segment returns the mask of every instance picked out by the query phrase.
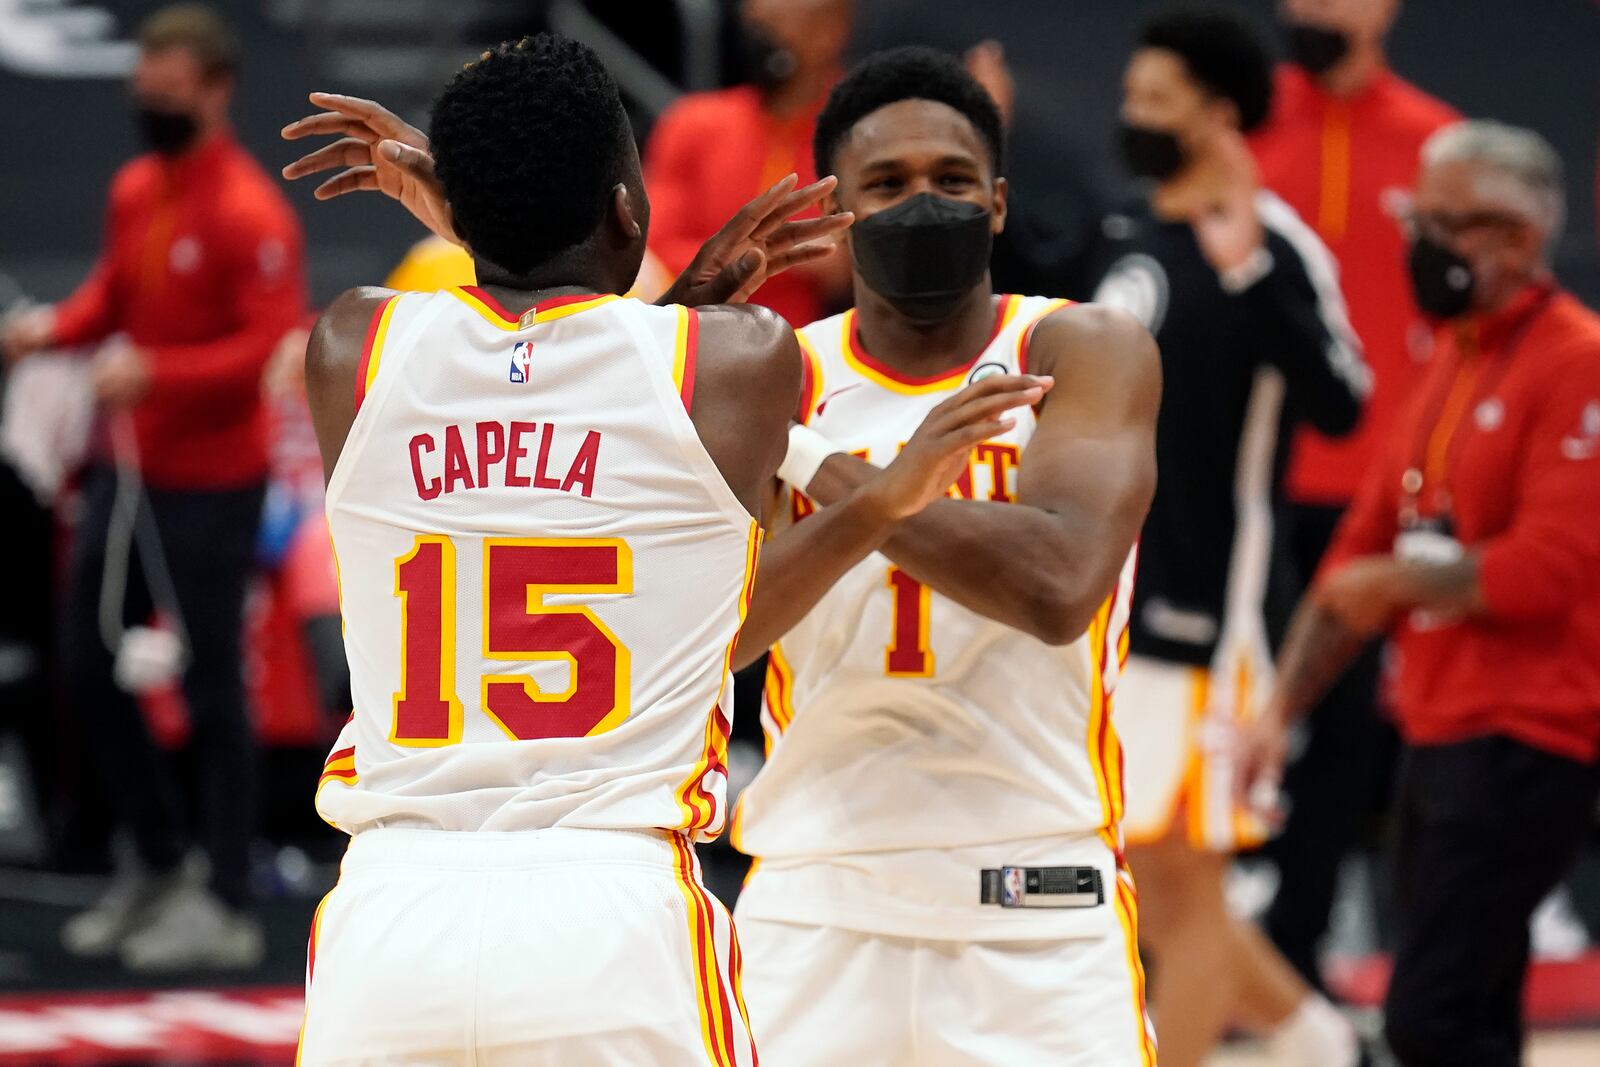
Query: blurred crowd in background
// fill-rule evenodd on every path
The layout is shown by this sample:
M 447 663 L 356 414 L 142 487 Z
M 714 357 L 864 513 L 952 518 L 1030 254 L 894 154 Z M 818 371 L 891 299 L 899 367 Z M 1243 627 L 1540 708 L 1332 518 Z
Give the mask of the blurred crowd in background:
M 0 83 L 6 94 L 0 268 L 7 362 L 0 474 L 13 565 L 0 613 L 0 864 L 97 876 L 139 865 L 183 886 L 183 906 L 130 939 L 101 902 L 66 926 L 67 949 L 155 973 L 191 966 L 196 940 L 232 939 L 234 967 L 254 967 L 265 951 L 252 916 L 261 897 L 309 894 L 343 842 L 312 819 L 310 796 L 329 739 L 351 710 L 317 456 L 298 371 L 317 306 L 356 283 L 425 290 L 473 283 L 471 259 L 375 196 L 320 204 L 276 173 L 297 151 L 276 139 L 315 88 L 374 97 L 424 127 L 427 102 L 447 74 L 484 43 L 550 28 L 590 42 L 614 70 L 637 126 L 652 205 L 651 250 L 634 292 L 653 299 L 735 209 L 790 172 L 812 181 L 812 123 L 851 57 L 892 44 L 929 43 L 956 51 L 998 104 L 1010 134 L 1011 214 L 992 261 L 998 291 L 1119 302 L 1199 360 L 1214 358 L 1197 336 L 1248 345 L 1228 304 L 1184 303 L 1184 269 L 1133 237 L 1150 193 L 1185 167 L 1211 167 L 1209 193 L 1244 216 L 1194 223 L 1196 247 L 1229 295 L 1248 291 L 1264 273 L 1262 227 L 1299 249 L 1315 307 L 1336 305 L 1369 376 L 1358 420 L 1289 402 L 1280 448 L 1267 462 L 1270 553 L 1262 580 L 1273 647 L 1333 542 L 1340 560 L 1391 553 L 1398 502 L 1387 482 L 1362 529 L 1339 535 L 1340 521 L 1404 434 L 1421 434 L 1421 458 L 1395 472 L 1419 519 L 1459 518 L 1477 505 L 1421 500 L 1451 472 L 1460 419 L 1488 433 L 1507 417 L 1462 383 L 1471 350 L 1517 356 L 1555 297 L 1571 326 L 1539 326 L 1533 344 L 1554 350 L 1594 329 L 1577 305 L 1600 303 L 1594 188 L 1600 9 L 1588 1 L 1402 3 L 1392 0 L 1260 0 L 1232 5 L 1280 60 L 1257 92 L 1236 57 L 1178 40 L 1179 74 L 1125 67 L 1158 3 L 780 0 L 378 2 L 269 0 L 218 6 L 228 22 L 186 7 L 0 3 Z M 1535 904 L 1534 951 L 1575 955 L 1600 931 L 1594 764 L 1600 733 L 1600 628 L 1591 616 L 1600 556 L 1578 526 L 1600 527 L 1600 494 L 1549 484 L 1520 453 L 1473 493 L 1554 500 L 1532 523 L 1556 532 L 1483 576 L 1492 622 L 1427 648 L 1408 636 L 1407 667 L 1427 656 L 1444 682 L 1511 709 L 1433 737 L 1395 726 L 1395 685 L 1419 722 L 1438 711 L 1381 640 L 1371 640 L 1294 733 L 1279 832 L 1230 840 L 1247 853 L 1228 887 L 1307 983 L 1323 988 L 1330 924 L 1358 949 L 1403 943 L 1385 880 L 1348 874 L 1385 867 L 1381 843 L 1428 820 L 1412 791 L 1397 810 L 1394 784 L 1403 749 L 1498 739 L 1517 748 L 1434 774 L 1484 784 L 1556 862 L 1522 887 L 1499 948 L 1509 954 Z M 849 306 L 849 262 L 837 255 L 778 278 L 754 296 L 799 326 Z M 1515 180 L 1501 200 L 1454 199 L 1446 188 L 1419 212 L 1414 190 L 1427 144 L 1441 163 L 1486 161 Z M 1162 478 L 1225 481 L 1218 500 L 1233 509 L 1238 417 L 1215 465 L 1194 449 L 1162 454 Z M 1376 571 L 1361 589 L 1338 587 L 1333 609 L 1386 621 L 1433 602 L 1381 595 L 1399 579 Z M 759 667 L 741 677 L 734 780 L 748 780 L 759 760 Z M 1516 281 L 1477 336 L 1450 329 L 1499 271 Z M 1600 399 L 1578 392 L 1562 439 L 1579 452 L 1600 442 Z M 1164 399 L 1173 411 L 1208 403 L 1203 372 Z M 1440 396 L 1425 425 L 1396 422 L 1419 389 Z M 1413 990 L 1414 1040 L 1442 1041 Z M 1486 864 L 1516 865 L 1513 835 L 1487 846 Z M 1561 762 L 1495 779 L 1529 751 Z M 1178 661 L 1153 623 L 1141 654 Z M 1462 117 L 1509 123 L 1439 140 Z M 1451 872 L 1451 894 L 1482 884 L 1482 870 Z M 738 865 L 728 857 L 709 874 L 735 893 Z M 1494 813 L 1457 811 L 1488 840 Z M 1572 786 L 1547 796 L 1534 786 L 1571 771 Z M 1465 955 L 1434 966 L 1488 966 Z

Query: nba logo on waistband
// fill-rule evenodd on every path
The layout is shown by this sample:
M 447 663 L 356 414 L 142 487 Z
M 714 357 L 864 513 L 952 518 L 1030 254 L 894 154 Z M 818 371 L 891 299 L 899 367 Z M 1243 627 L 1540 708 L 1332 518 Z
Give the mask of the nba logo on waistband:
M 528 341 L 520 341 L 515 344 L 511 356 L 509 372 L 509 381 L 513 384 L 526 384 L 530 379 L 532 343 Z
M 1003 867 L 1001 871 L 1001 898 L 1000 902 L 1002 907 L 1017 907 L 1022 906 L 1026 895 L 1025 872 L 1022 868 L 1014 867 Z

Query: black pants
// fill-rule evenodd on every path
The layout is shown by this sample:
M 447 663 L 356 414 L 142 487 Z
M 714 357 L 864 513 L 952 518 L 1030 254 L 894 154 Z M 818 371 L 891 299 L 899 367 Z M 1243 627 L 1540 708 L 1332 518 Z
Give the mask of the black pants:
M 191 741 L 199 784 L 192 818 L 188 818 L 163 752 L 157 746 L 134 699 L 113 683 L 113 656 L 100 629 L 100 598 L 117 483 L 112 469 L 96 468 L 85 483 L 83 516 L 70 557 L 61 651 L 66 688 L 117 820 L 130 830 L 142 861 L 154 871 L 170 870 L 181 861 L 192 822 L 211 861 L 213 890 L 236 907 L 247 901 L 249 860 L 257 803 L 256 751 L 245 700 L 241 644 L 244 595 L 260 520 L 263 486 L 217 491 L 146 491 L 142 506 L 158 531 L 165 563 L 191 648 L 182 684 L 191 719 Z M 153 600 L 135 549 L 128 566 L 123 618 L 130 625 L 149 619 Z
M 1594 821 L 1600 766 L 1581 764 L 1493 735 L 1458 744 L 1408 748 L 1401 775 L 1395 869 L 1397 943 L 1394 968 L 1385 1009 L 1385 1031 L 1392 1048 L 1405 1067 L 1514 1067 L 1521 1062 L 1521 1000 L 1529 947 L 1529 922 L 1533 911 L 1569 868 Z
M 1280 871 L 1280 886 L 1263 922 L 1267 933 L 1293 967 L 1315 987 L 1323 988 L 1318 959 L 1320 945 L 1327 931 L 1341 863 L 1359 839 L 1365 818 L 1386 803 L 1398 744 L 1393 728 L 1376 711 L 1380 645 L 1371 644 L 1307 717 L 1307 745 L 1286 773 L 1283 786 L 1290 812 L 1281 834 L 1263 849 Z M 1286 517 L 1284 543 L 1300 585 L 1310 582 L 1343 513 L 1339 508 L 1291 504 Z

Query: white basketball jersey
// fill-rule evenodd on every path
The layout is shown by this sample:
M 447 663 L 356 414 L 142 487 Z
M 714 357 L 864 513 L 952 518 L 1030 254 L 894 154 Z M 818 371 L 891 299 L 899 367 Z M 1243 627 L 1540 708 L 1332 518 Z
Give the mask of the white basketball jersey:
M 327 821 L 351 833 L 374 825 L 493 831 L 570 827 L 679 829 L 702 837 L 716 834 L 724 817 L 725 756 L 731 717 L 730 658 L 753 580 L 760 531 L 704 450 L 688 415 L 698 326 L 695 312 L 608 296 L 558 298 L 513 317 L 479 289 L 392 296 L 374 316 L 358 381 L 358 412 L 328 487 L 327 512 L 338 564 L 355 710 L 327 763 L 318 787 L 317 808 Z
M 975 845 L 1087 835 L 1114 852 L 1121 806 L 1120 753 L 1110 720 L 1110 698 L 1122 661 L 1133 566 L 1132 552 L 1117 586 L 1081 638 L 1059 648 L 969 610 L 922 585 L 877 552 L 851 569 L 771 651 L 762 718 L 769 751 L 764 769 L 742 795 L 733 828 L 735 843 L 770 870 L 786 859 L 795 870 L 822 856 L 854 873 L 873 868 L 871 855 L 930 850 L 949 855 Z M 912 380 L 871 358 L 856 335 L 854 311 L 823 320 L 799 331 L 810 368 L 804 412 L 806 421 L 836 445 L 881 466 L 889 464 L 931 409 L 977 377 L 1025 370 L 1031 326 L 1068 301 L 1006 295 L 997 297 L 996 333 L 969 364 L 931 379 Z M 1033 410 L 1021 410 L 1011 431 L 978 445 L 951 495 L 981 501 L 1014 501 L 1018 469 L 1036 425 Z M 766 916 L 841 922 L 837 913 L 795 915 L 793 898 Z M 861 919 L 855 926 L 918 937 L 928 930 Z M 811 502 L 789 492 L 787 521 L 803 521 Z M 961 877 L 962 902 L 976 905 L 977 869 Z M 891 904 L 862 898 L 850 906 L 863 912 Z M 900 879 L 901 873 L 873 877 L 879 889 Z M 806 895 L 828 895 L 827 884 L 812 882 Z M 1032 862 L 995 855 L 994 864 Z

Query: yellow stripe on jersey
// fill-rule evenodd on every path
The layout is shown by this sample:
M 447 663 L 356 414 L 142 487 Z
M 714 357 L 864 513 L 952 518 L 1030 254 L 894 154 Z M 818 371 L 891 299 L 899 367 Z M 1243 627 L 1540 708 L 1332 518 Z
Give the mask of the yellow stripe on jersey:
M 1157 1067 L 1157 1051 L 1154 1031 L 1146 1009 L 1145 978 L 1138 946 L 1137 911 L 1137 895 L 1130 871 L 1119 860 L 1116 881 L 1115 910 L 1124 935 L 1125 947 L 1132 987 L 1133 1010 L 1138 1033 L 1136 1038 L 1140 1052 L 1141 1067 Z
M 693 948 L 693 980 L 702 1038 L 710 1063 L 719 1067 L 736 1067 L 731 1045 L 731 1021 L 725 1014 L 724 998 L 715 948 L 715 939 L 709 903 L 697 883 L 694 872 L 692 847 L 682 835 L 670 834 L 676 856 L 675 869 L 680 891 L 687 908 L 690 944 Z
M 788 663 L 779 643 L 775 643 L 769 650 L 768 668 L 766 681 L 767 709 L 776 733 L 776 737 L 770 732 L 766 734 L 766 749 L 768 756 L 776 739 L 784 734 L 793 718 L 793 671 Z
M 678 828 L 689 834 L 708 829 L 717 822 L 714 804 L 698 797 L 705 776 L 713 766 L 725 766 L 731 723 L 721 713 L 720 706 L 738 639 L 739 632 L 747 615 L 754 585 L 763 533 L 759 523 L 752 521 L 748 532 L 745 567 L 738 604 L 738 626 L 725 651 L 722 678 L 717 694 L 708 712 L 704 746 L 701 755 L 690 775 L 677 791 L 676 798 L 684 820 Z
M 393 311 L 398 302 L 397 298 L 391 297 L 385 303 L 381 311 L 364 365 L 365 371 L 360 394 L 363 398 L 369 393 L 376 379 Z
M 444 290 L 460 300 L 487 322 L 504 332 L 517 332 L 537 324 L 541 324 L 564 318 L 619 299 L 615 294 L 598 294 L 591 299 L 563 302 L 554 307 L 542 308 L 537 306 L 529 309 L 518 318 L 511 318 L 502 313 L 503 309 L 491 305 L 470 288 L 457 286 Z
M 871 357 L 855 345 L 856 309 L 851 309 L 841 316 L 840 352 L 848 365 L 859 374 L 883 388 L 905 395 L 923 395 L 960 388 L 972 366 L 982 354 L 982 350 L 970 361 L 945 373 L 920 380 L 902 380 L 869 363 Z M 984 351 L 1010 325 L 1023 299 L 1010 294 L 1000 294 L 993 334 L 984 346 Z
M 675 390 L 683 396 L 686 376 L 689 372 L 691 320 L 693 313 L 688 307 L 676 306 L 678 318 L 675 332 L 674 349 L 673 379 Z M 688 402 L 687 397 L 685 401 L 687 407 Z
M 556 307 L 544 309 L 534 308 L 523 314 L 518 323 L 518 329 L 525 329 L 533 325 L 551 322 L 580 313 L 622 298 L 614 294 L 601 294 L 590 300 L 568 303 Z
M 1037 324 L 1050 314 L 1075 302 L 1071 300 L 1058 298 L 1050 301 L 1034 315 L 1024 328 L 1018 331 L 1016 342 L 1016 350 L 1015 365 L 1020 373 L 1028 373 L 1026 353 L 1031 340 L 1032 331 Z
M 1190 688 L 1189 757 L 1179 794 L 1183 799 L 1186 810 L 1189 841 L 1198 842 L 1208 840 L 1204 780 L 1205 763 L 1201 747 L 1196 740 L 1203 723 L 1210 697 L 1210 680 L 1208 671 L 1200 667 L 1190 667 Z
M 802 394 L 796 417 L 801 424 L 808 424 L 817 413 L 816 408 L 818 402 L 823 395 L 823 379 L 822 362 L 818 354 L 802 332 L 797 331 L 796 336 L 803 359 Z
M 1115 808 L 1106 753 L 1109 709 L 1104 686 L 1104 672 L 1109 622 L 1115 592 L 1102 603 L 1091 620 L 1087 632 L 1090 663 L 1089 693 L 1090 703 L 1086 742 L 1101 812 L 1102 827 L 1115 826 Z

